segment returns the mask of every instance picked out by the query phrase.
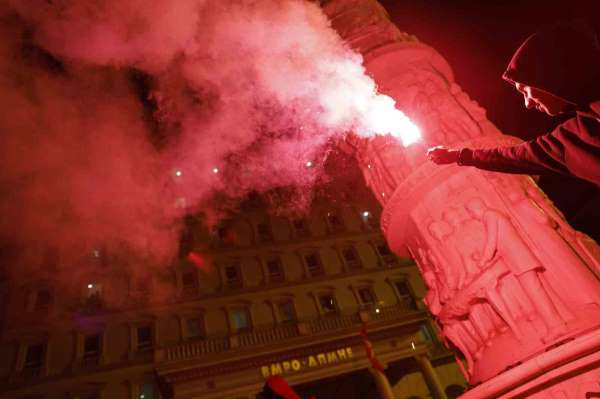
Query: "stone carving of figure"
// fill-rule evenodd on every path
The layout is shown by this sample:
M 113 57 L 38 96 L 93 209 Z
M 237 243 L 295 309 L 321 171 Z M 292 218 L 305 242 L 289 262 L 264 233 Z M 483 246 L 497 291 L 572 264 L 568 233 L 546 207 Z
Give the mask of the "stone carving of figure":
M 479 250 L 483 247 L 483 241 L 479 240 L 481 244 L 477 249 L 478 240 L 474 237 L 468 236 L 474 239 L 474 243 L 470 243 L 466 249 L 461 239 L 463 235 L 462 226 L 459 222 L 458 212 L 454 209 L 447 209 L 443 220 L 429 223 L 429 232 L 436 240 L 446 262 L 440 265 L 441 271 L 438 278 L 443 278 L 446 283 L 441 289 L 440 297 L 441 305 L 451 300 L 453 293 L 464 286 L 467 276 L 475 273 L 468 274 L 465 263 L 476 269 L 475 262 L 471 256 L 472 252 Z M 492 337 L 497 329 L 495 325 L 498 321 L 498 317 L 492 309 L 493 316 L 489 315 L 485 305 L 476 304 L 471 306 L 468 312 L 464 311 L 467 318 L 461 321 L 460 333 L 463 335 L 468 334 L 469 340 L 462 338 L 462 342 L 473 342 L 469 345 L 471 356 L 475 355 L 477 349 Z M 449 319 L 453 316 L 445 316 L 440 322 L 444 325 L 455 324 L 454 319 Z M 482 225 L 478 232 L 483 232 Z
M 539 258 L 543 260 L 545 267 L 544 279 L 549 283 L 548 293 L 552 294 L 556 291 L 560 292 L 560 296 L 566 300 L 572 300 L 579 305 L 591 303 L 600 304 L 600 286 L 593 273 L 588 270 L 584 260 L 577 252 L 577 245 L 571 246 L 561 232 L 565 232 L 567 236 L 574 238 L 575 232 L 562 218 L 555 219 L 557 212 L 553 218 L 538 205 L 543 205 L 548 211 L 552 212 L 552 206 L 544 201 L 536 202 L 530 196 L 538 196 L 539 190 L 532 186 L 527 189 L 527 195 L 522 187 L 511 186 L 508 192 L 508 197 L 512 204 L 512 210 L 527 231 L 534 235 L 539 254 Z M 574 317 L 558 296 L 553 294 L 553 301 L 561 315 L 567 319 Z
M 434 270 L 438 269 L 436 260 L 431 249 L 425 249 L 420 244 L 417 248 L 417 256 L 411 251 L 415 259 L 428 289 L 427 293 L 423 301 L 427 305 L 430 312 L 437 317 L 440 313 L 443 307 L 443 303 L 440 297 L 440 286 L 442 285 L 438 273 Z M 437 320 L 440 322 L 443 335 L 457 347 L 464 354 L 468 367 L 468 375 L 472 374 L 474 361 L 473 356 L 476 350 L 476 345 L 473 340 L 469 340 L 470 334 L 461 326 L 459 321 L 454 319 L 448 320 Z M 433 228 L 435 231 L 436 227 L 434 224 Z
M 428 291 L 423 300 L 423 301 L 428 307 L 430 311 L 433 315 L 439 314 L 442 308 L 441 301 L 439 297 L 439 291 L 437 287 L 437 280 L 435 274 L 430 270 L 423 273 L 423 277 L 427 286 L 428 286 Z
M 471 304 L 470 312 L 468 317 L 472 327 L 473 332 L 480 338 L 481 344 L 489 344 L 492 338 L 508 326 L 503 321 L 495 310 L 491 307 L 489 303 L 484 302 L 482 303 L 476 302 Z
M 458 210 L 453 208 L 448 208 L 443 212 L 442 217 L 453 229 L 455 233 L 447 238 L 449 245 L 453 246 L 460 254 L 462 269 L 461 278 L 459 281 L 459 290 L 467 284 L 480 273 L 477 260 L 481 257 L 481 252 L 484 246 L 483 236 L 484 236 L 484 225 L 479 221 L 472 219 L 461 220 Z
M 430 311 L 433 315 L 437 315 L 440 313 L 442 306 L 442 301 L 440 297 L 440 287 L 441 283 L 438 274 L 435 270 L 437 268 L 431 255 L 427 253 L 428 251 L 418 246 L 419 259 L 418 264 L 423 278 L 428 288 L 427 293 L 423 301 L 428 307 Z
M 442 325 L 442 334 L 446 337 L 463 353 L 467 362 L 467 372 L 470 377 L 472 374 L 475 361 L 475 355 L 478 350 L 478 344 L 473 338 L 472 334 L 469 333 L 463 324 L 458 320 L 454 319 L 443 324 Z
M 472 217 L 482 221 L 486 227 L 486 244 L 481 257 L 481 267 L 486 267 L 500 258 L 516 277 L 547 328 L 545 340 L 550 340 L 565 333 L 565 325 L 554 304 L 542 284 L 539 273 L 545 269 L 540 262 L 534 255 L 515 227 L 507 216 L 498 211 L 487 207 L 480 198 L 474 198 L 467 202 L 466 209 Z M 515 301 L 517 298 L 498 298 L 510 302 Z
M 429 224 L 428 229 L 430 234 L 435 240 L 439 247 L 445 261 L 443 264 L 439 264 L 440 275 L 444 282 L 441 294 L 442 297 L 451 296 L 458 288 L 464 272 L 461 259 L 461 255 L 455 250 L 457 249 L 449 244 L 448 238 L 454 231 L 452 227 L 446 221 L 435 221 Z M 450 292 L 447 293 L 443 292 L 446 290 Z

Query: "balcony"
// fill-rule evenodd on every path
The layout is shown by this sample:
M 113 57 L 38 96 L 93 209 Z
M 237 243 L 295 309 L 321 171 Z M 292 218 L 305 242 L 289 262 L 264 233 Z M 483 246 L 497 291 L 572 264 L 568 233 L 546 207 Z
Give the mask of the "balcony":
M 264 345 L 275 342 L 280 342 L 299 335 L 297 325 L 293 324 L 281 325 L 280 326 L 254 330 L 237 335 L 237 343 L 239 347 L 256 346 Z
M 288 324 L 258 328 L 242 333 L 219 337 L 212 337 L 196 341 L 183 343 L 168 347 L 160 348 L 155 351 L 155 360 L 169 362 L 195 358 L 217 353 L 232 351 L 232 355 L 245 348 L 256 348 L 286 343 L 287 345 L 292 341 L 300 343 L 304 338 L 313 341 L 321 336 L 334 334 L 343 335 L 358 333 L 363 323 L 368 322 L 373 325 L 391 325 L 420 323 L 426 320 L 426 312 L 407 310 L 403 304 L 377 308 L 377 312 L 373 310 L 362 310 L 354 313 L 329 315 L 314 319 L 301 321 L 295 324 Z
M 161 359 L 162 358 L 167 361 L 188 359 L 208 354 L 226 351 L 230 349 L 229 339 L 226 337 L 222 337 L 218 338 L 210 338 L 178 345 L 167 348 L 157 350 L 155 353 L 155 358 Z

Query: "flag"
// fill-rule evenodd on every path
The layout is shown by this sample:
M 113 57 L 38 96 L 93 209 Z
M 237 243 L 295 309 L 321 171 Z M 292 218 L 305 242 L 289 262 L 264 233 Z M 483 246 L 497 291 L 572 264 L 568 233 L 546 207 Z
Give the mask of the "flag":
M 274 393 L 279 396 L 285 399 L 301 399 L 292 389 L 284 378 L 278 375 L 273 375 L 267 379 L 266 384 L 270 389 Z
M 360 331 L 360 335 L 364 344 L 367 357 L 369 360 L 373 369 L 377 370 L 384 373 L 384 365 L 376 358 L 371 342 L 368 340 L 366 323 Z

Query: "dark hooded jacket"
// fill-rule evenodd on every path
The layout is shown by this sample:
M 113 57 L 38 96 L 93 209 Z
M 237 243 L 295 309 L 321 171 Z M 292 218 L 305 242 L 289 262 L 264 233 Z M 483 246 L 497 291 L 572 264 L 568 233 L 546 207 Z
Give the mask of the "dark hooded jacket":
M 588 25 L 582 24 L 562 25 L 530 36 L 516 52 L 503 76 L 504 79 L 514 84 L 516 82 L 543 90 L 576 105 L 576 111 L 572 117 L 549 133 L 527 142 L 514 146 L 489 149 L 474 149 L 462 148 L 458 163 L 487 170 L 509 173 L 542 175 L 552 173 L 559 173 L 573 175 L 592 182 L 600 187 L 600 38 L 597 30 Z

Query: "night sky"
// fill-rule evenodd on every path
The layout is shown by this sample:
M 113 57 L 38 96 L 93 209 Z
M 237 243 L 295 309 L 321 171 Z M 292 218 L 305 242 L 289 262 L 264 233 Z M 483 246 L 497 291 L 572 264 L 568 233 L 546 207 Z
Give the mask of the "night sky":
M 462 0 L 449 1 L 441 0 L 381 0 L 396 25 L 402 30 L 415 35 L 423 42 L 435 48 L 452 65 L 457 83 L 475 100 L 485 108 L 489 119 L 505 133 L 525 139 L 529 139 L 548 132 L 561 121 L 560 117 L 552 118 L 535 110 L 525 110 L 522 98 L 501 76 L 513 53 L 529 35 L 546 26 L 560 21 L 584 18 L 600 21 L 600 0 L 552 1 L 528 0 L 492 0 L 484 1 Z M 575 179 L 558 176 L 544 178 L 539 181 L 542 187 L 575 227 L 600 240 L 600 212 L 595 204 L 600 203 L 600 189 L 591 184 Z

